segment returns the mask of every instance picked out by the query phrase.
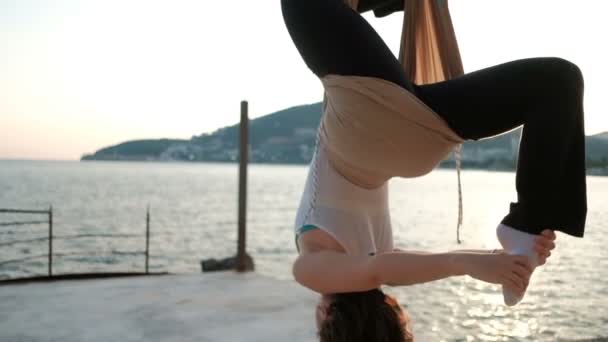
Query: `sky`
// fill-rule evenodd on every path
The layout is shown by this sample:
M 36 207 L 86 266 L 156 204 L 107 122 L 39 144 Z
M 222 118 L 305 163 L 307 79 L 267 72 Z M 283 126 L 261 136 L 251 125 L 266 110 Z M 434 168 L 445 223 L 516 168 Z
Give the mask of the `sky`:
M 0 0 L 0 159 L 34 159 L 75 160 L 98 149 L 132 139 L 186 138 L 239 122 L 240 100 L 249 100 L 250 117 L 254 118 L 296 105 L 318 102 L 322 97 L 322 85 L 303 62 L 285 28 L 278 0 L 47 0 Z M 450 0 L 450 9 L 466 73 L 523 57 L 556 56 L 570 60 L 581 68 L 585 81 L 585 109 L 586 131 L 587 135 L 608 131 L 608 108 L 605 81 L 608 77 L 608 49 L 605 43 L 608 23 L 605 19 L 606 2 L 590 0 L 573 1 L 565 0 Z M 363 15 L 380 34 L 394 53 L 398 53 L 402 16 L 400 12 L 379 20 L 370 14 Z

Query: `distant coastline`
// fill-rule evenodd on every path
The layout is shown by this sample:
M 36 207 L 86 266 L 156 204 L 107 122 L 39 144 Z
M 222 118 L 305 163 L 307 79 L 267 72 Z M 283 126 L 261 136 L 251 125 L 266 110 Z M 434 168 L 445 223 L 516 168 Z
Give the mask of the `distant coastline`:
M 264 164 L 309 164 L 313 154 L 316 137 L 316 129 L 320 121 L 321 103 L 297 106 L 260 117 L 250 121 L 250 162 Z M 237 162 L 238 156 L 239 124 L 219 129 L 215 132 L 202 134 L 188 139 L 154 139 L 129 141 L 103 148 L 93 153 L 82 156 L 81 161 L 150 161 L 219 162 L 224 163 Z M 504 171 L 514 171 L 516 166 L 517 153 L 521 129 L 517 129 L 487 140 L 465 142 L 463 147 L 462 166 L 469 169 Z M 586 137 L 586 149 L 587 173 L 591 175 L 608 175 L 608 131 L 595 135 Z M 440 164 L 440 168 L 454 168 L 455 164 L 452 154 Z

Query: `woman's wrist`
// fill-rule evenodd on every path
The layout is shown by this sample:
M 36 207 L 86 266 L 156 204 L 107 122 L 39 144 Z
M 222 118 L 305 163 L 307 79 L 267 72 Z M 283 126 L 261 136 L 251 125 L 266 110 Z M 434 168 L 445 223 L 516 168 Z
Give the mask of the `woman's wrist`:
M 449 260 L 455 276 L 466 275 L 470 275 L 471 267 L 473 262 L 473 258 L 476 258 L 482 255 L 497 254 L 504 251 L 501 249 L 494 249 L 492 250 L 460 250 L 452 251 L 448 253 L 450 256 Z
M 457 252 L 449 252 L 448 255 L 448 259 L 453 276 L 461 276 L 467 274 L 467 265 L 469 264 L 469 260 L 470 256 L 469 253 Z

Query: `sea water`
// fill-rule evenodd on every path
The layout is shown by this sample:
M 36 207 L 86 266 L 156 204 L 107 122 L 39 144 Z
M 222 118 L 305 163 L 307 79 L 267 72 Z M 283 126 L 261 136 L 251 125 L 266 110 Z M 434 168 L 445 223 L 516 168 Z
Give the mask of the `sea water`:
M 150 207 L 150 271 L 167 271 L 173 273 L 198 273 L 201 259 L 233 256 L 236 251 L 238 192 L 238 169 L 237 164 L 126 162 L 0 161 L 0 208 L 43 209 L 53 206 L 53 224 L 54 273 L 129 271 L 144 271 L 146 209 Z M 547 264 L 535 272 L 524 301 L 513 308 L 503 306 L 500 286 L 487 284 L 468 277 L 459 277 L 413 286 L 387 289 L 406 306 L 413 318 L 414 329 L 437 341 L 502 340 L 548 341 L 608 336 L 608 177 L 591 177 L 587 177 L 589 208 L 585 238 L 581 239 L 558 233 L 557 247 Z M 462 177 L 464 205 L 463 244 L 456 244 L 456 225 L 458 204 L 456 171 L 452 170 L 436 170 L 425 177 L 392 180 L 389 187 L 391 212 L 396 248 L 436 251 L 477 248 L 496 248 L 495 227 L 516 198 L 514 173 L 464 170 Z M 293 231 L 293 221 L 307 172 L 307 166 L 265 165 L 250 165 L 248 181 L 247 250 L 253 256 L 257 272 L 278 279 L 292 279 L 291 264 L 296 256 Z M 46 274 L 48 241 L 40 238 L 48 237 L 48 224 L 0 226 L 0 278 L 11 278 Z M 0 222 L 47 220 L 45 215 L 0 214 Z M 22 258 L 32 258 L 19 262 L 3 262 Z M 34 240 L 26 243 L 13 243 L 19 240 Z

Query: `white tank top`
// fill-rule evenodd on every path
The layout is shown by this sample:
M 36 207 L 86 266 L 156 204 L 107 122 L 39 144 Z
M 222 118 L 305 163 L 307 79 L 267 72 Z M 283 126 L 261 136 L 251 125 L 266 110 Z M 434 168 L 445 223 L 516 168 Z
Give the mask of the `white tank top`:
M 295 222 L 296 236 L 311 226 L 321 229 L 331 235 L 345 250 L 348 254 L 369 255 L 393 250 L 393 240 L 388 203 L 388 181 L 376 189 L 366 189 L 353 184 L 338 173 L 330 164 L 323 143 L 319 141 L 309 169 L 305 187 L 297 213 Z

